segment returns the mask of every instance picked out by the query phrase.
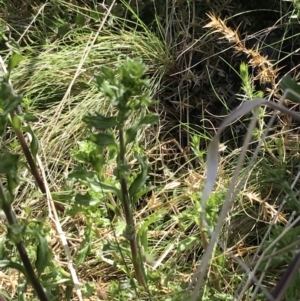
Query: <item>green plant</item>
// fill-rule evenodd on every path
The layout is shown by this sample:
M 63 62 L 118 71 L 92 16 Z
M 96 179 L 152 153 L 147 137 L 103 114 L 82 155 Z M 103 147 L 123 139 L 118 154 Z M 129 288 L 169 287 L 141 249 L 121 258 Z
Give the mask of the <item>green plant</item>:
M 148 188 L 145 184 L 148 176 L 148 165 L 145 157 L 141 155 L 142 151 L 136 142 L 139 132 L 143 127 L 151 125 L 158 120 L 158 116 L 150 113 L 144 114 L 145 110 L 154 103 L 143 90 L 150 83 L 145 77 L 146 67 L 138 60 L 127 59 L 123 62 L 119 63 L 115 72 L 110 68 L 103 67 L 100 74 L 95 76 L 97 86 L 104 95 L 109 99 L 112 111 L 116 111 L 116 116 L 105 116 L 99 113 L 94 113 L 83 118 L 89 129 L 89 136 L 87 142 L 79 144 L 79 149 L 74 155 L 79 162 L 92 166 L 92 171 L 85 169 L 80 169 L 70 174 L 70 178 L 75 178 L 88 187 L 88 192 L 84 194 L 77 194 L 75 200 L 78 205 L 91 205 L 101 201 L 107 195 L 110 200 L 117 199 L 117 203 L 112 202 L 108 205 L 121 219 L 124 213 L 126 226 L 123 232 L 124 237 L 129 241 L 133 266 L 138 284 L 146 287 L 146 281 L 141 251 L 141 243 L 138 239 L 136 232 L 136 225 L 134 221 L 133 212 L 136 202 L 148 192 Z M 137 166 L 130 167 L 128 153 L 132 144 L 136 154 Z M 105 166 L 115 163 L 115 169 L 110 177 L 105 177 Z M 131 113 L 140 113 L 132 125 L 128 123 Z M 139 172 L 134 171 L 139 167 Z
M 40 169 L 42 165 L 38 155 L 39 143 L 29 123 L 36 118 L 32 115 L 22 111 L 20 107 L 23 97 L 22 95 L 15 92 L 10 81 L 10 75 L 15 66 L 21 61 L 22 57 L 18 54 L 13 54 L 8 61 L 8 70 L 7 72 L 4 64 L 1 58 L 1 66 L 4 71 L 0 85 L 0 134 L 2 138 L 1 144 L 8 137 L 12 137 L 16 138 L 20 146 L 22 153 L 17 153 L 7 150 L 3 150 L 0 154 L 0 172 L 1 176 L 0 183 L 0 208 L 4 213 L 8 222 L 6 238 L 1 239 L 0 264 L 2 268 L 13 268 L 22 273 L 21 278 L 26 277 L 20 281 L 18 288 L 18 297 L 25 301 L 28 285 L 32 286 L 39 300 L 58 300 L 60 292 L 59 290 L 62 283 L 67 286 L 63 293 L 69 301 L 75 281 L 70 280 L 75 278 L 63 270 L 63 268 L 53 261 L 51 248 L 49 247 L 50 231 L 52 229 L 45 225 L 46 217 L 32 218 L 32 213 L 33 209 L 22 200 L 22 211 L 26 218 L 19 220 L 14 211 L 13 207 L 20 191 L 20 187 L 23 183 L 21 173 L 29 171 L 40 191 L 35 195 L 38 197 L 42 196 L 47 198 L 50 202 L 51 197 L 45 180 L 45 176 Z M 11 244 L 15 244 L 19 257 L 11 253 Z M 64 212 L 65 208 L 57 203 L 52 207 Z M 29 136 L 30 146 L 27 145 L 27 140 L 26 133 Z M 41 210 L 44 212 L 46 207 L 45 202 Z M 54 220 L 58 220 L 56 212 Z M 24 155 L 26 161 L 22 160 Z M 16 144 L 16 140 L 12 142 Z
M 19 154 L 4 152 L 0 154 L 0 174 L 5 176 L 5 183 L 0 179 L 0 209 L 4 212 L 8 222 L 8 239 L 15 244 L 21 258 L 23 265 L 17 263 L 9 260 L 1 260 L 2 267 L 12 267 L 20 271 L 25 276 L 27 281 L 32 285 L 40 300 L 49 300 L 38 278 L 44 271 L 49 263 L 50 252 L 47 241 L 41 234 L 41 232 L 25 224 L 18 221 L 12 207 L 15 197 L 16 190 L 19 184 L 18 169 L 21 163 Z M 0 119 L 0 135 L 3 136 L 9 125 L 15 133 L 18 139 L 23 151 L 29 165 L 29 169 L 32 173 L 43 192 L 45 192 L 44 184 L 38 172 L 35 161 L 38 147 L 37 141 L 29 126 L 22 126 L 22 116 L 16 113 L 22 101 L 22 96 L 15 94 L 9 81 L 11 72 L 21 59 L 20 55 L 15 54 L 11 56 L 8 65 L 8 72 L 4 75 L 0 84 L 0 106 L 1 110 Z M 24 236 L 29 235 L 33 238 L 37 239 L 37 248 L 35 265 L 36 273 L 34 270 L 24 244 Z M 23 132 L 29 132 L 32 136 L 32 140 L 30 150 L 27 146 Z

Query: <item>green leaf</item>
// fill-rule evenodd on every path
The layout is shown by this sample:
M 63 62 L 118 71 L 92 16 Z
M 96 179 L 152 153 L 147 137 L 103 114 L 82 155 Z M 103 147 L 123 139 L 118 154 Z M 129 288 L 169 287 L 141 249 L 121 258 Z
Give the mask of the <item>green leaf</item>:
M 137 200 L 143 196 L 156 189 L 156 186 L 152 185 L 153 186 L 145 186 L 143 187 L 136 193 L 134 197 L 134 201 Z
M 17 173 L 13 174 L 12 172 L 11 174 L 7 174 L 7 180 L 8 184 L 7 186 L 8 190 L 11 194 L 12 196 L 15 188 L 16 189 L 19 183 L 19 179 Z
M 148 114 L 142 118 L 139 123 L 140 126 L 149 126 L 155 123 L 159 120 L 159 115 L 157 114 Z
M 55 201 L 65 203 L 73 198 L 74 194 L 73 190 L 66 190 L 68 191 L 63 191 L 53 192 L 52 191 L 51 196 Z
M 90 136 L 90 140 L 98 145 L 103 146 L 114 145 L 116 144 L 114 136 L 112 134 L 102 133 L 98 133 L 96 134 L 91 134 Z
M 127 163 L 123 164 L 120 161 L 114 170 L 113 173 L 113 174 L 118 180 L 123 179 L 128 179 L 130 175 L 130 171 L 129 167 Z
M 86 19 L 83 14 L 77 13 L 76 17 L 76 21 L 75 21 L 77 26 L 80 28 L 84 26 L 86 22 Z
M 244 82 L 248 82 L 249 78 L 249 76 L 248 65 L 246 63 L 242 62 L 240 66 L 240 75 L 243 81 Z
M 22 96 L 20 95 L 15 95 L 17 96 L 13 96 L 8 99 L 4 107 L 4 111 L 3 114 L 8 114 L 15 110 L 21 103 L 22 101 Z
M 6 260 L 0 260 L 0 268 L 12 268 L 17 270 L 24 274 L 26 276 L 27 274 L 25 269 L 21 264 L 13 262 L 14 261 Z
M 70 284 L 72 285 L 67 285 L 65 291 L 65 297 L 67 301 L 71 301 L 72 296 L 73 298 L 73 293 L 74 285 Z
M 95 284 L 93 283 L 87 283 L 89 282 L 85 283 L 83 289 L 82 287 L 83 295 L 86 297 L 90 297 L 95 294 Z
M 93 196 L 88 193 L 87 193 L 83 195 L 81 194 L 76 194 L 75 198 L 75 202 L 80 205 L 85 206 L 94 206 L 100 203 L 101 200 Z
M 24 121 L 29 122 L 34 122 L 38 121 L 38 118 L 34 115 L 30 113 L 25 113 L 23 116 Z
M 8 72 L 11 73 L 12 71 L 23 59 L 22 55 L 18 54 L 19 53 L 14 53 L 14 54 L 10 56 L 8 63 Z
M 60 26 L 57 30 L 57 34 L 59 37 L 63 37 L 67 34 L 72 30 L 71 24 L 67 23 L 63 24 L 65 25 Z
M 39 276 L 43 273 L 46 267 L 48 266 L 50 258 L 50 250 L 48 244 L 47 239 L 38 234 L 38 238 L 37 255 L 35 263 L 35 266 L 37 270 Z
M 159 116 L 156 114 L 149 114 L 145 116 L 141 119 L 141 120 L 131 127 L 129 127 L 126 131 L 126 143 L 128 144 L 134 141 L 136 137 L 138 130 L 145 126 L 149 126 L 155 123 L 159 120 Z
M 1 260 L 4 256 L 5 252 L 5 246 L 6 238 L 7 237 L 3 236 L 1 237 L 0 238 L 0 258 Z
M 106 96 L 110 98 L 111 101 L 116 99 L 116 94 L 118 90 L 114 72 L 111 68 L 103 67 L 101 69 L 102 74 L 98 75 L 95 76 L 95 80 L 99 90 Z
M 26 292 L 26 283 L 21 283 L 23 284 L 19 284 L 18 287 L 18 297 L 17 301 L 26 301 L 25 290 Z
M 137 236 L 141 246 L 143 247 L 143 251 L 146 252 L 148 251 L 148 229 L 150 225 L 156 222 L 161 219 L 161 214 L 152 214 L 147 220 L 143 222 L 141 227 L 140 228 L 137 233 Z
M 88 243 L 87 242 L 83 248 L 81 248 L 76 257 L 76 265 L 79 266 L 81 265 L 89 254 L 91 250 L 91 245 Z
M 12 125 L 15 130 L 20 131 L 21 129 L 22 123 L 20 118 L 16 115 L 14 115 L 12 121 Z
M 101 72 L 99 75 L 95 75 L 95 79 L 96 83 L 97 84 L 100 89 L 102 85 L 105 80 L 110 81 L 112 81 L 113 80 L 115 76 L 114 71 L 110 68 L 104 66 L 100 68 Z
M 89 182 L 87 181 L 93 180 L 97 177 L 96 176 L 94 172 L 85 170 L 86 169 L 77 169 L 69 174 L 68 177 L 70 179 L 83 180 Z
M 7 153 L 4 153 L 0 154 L 0 174 L 5 174 L 7 178 L 7 188 L 10 193 L 10 196 L 13 196 L 13 191 L 19 183 L 18 174 L 19 158 L 20 156 L 16 154 Z M 9 194 L 6 195 L 9 196 Z M 1 204 L 4 205 L 4 203 Z M 4 201 L 6 200 L 1 200 Z
M 294 92 L 298 94 L 299 96 L 297 96 L 291 93 L 288 93 L 286 97 L 287 98 L 296 103 L 300 103 L 300 91 L 300 87 L 294 79 L 292 79 L 290 75 L 287 75 L 283 77 L 279 85 L 282 90 L 285 91 L 288 89 L 290 89 Z
M 104 183 L 105 182 L 89 182 L 89 185 L 92 190 L 96 192 L 108 193 L 112 193 L 120 197 L 120 190 L 116 187 L 112 185 Z
M 190 237 L 184 239 L 180 241 L 179 246 L 180 251 L 186 251 L 191 249 L 197 242 L 197 241 L 199 238 L 194 236 L 190 236 Z
M 12 174 L 16 175 L 17 174 L 19 159 L 20 156 L 17 154 L 6 153 L 2 153 L 1 155 L 0 153 L 0 174 Z
M 81 243 L 80 251 L 78 253 L 76 257 L 76 266 L 78 267 L 84 262 L 86 258 L 90 253 L 93 245 L 92 245 L 94 229 L 94 225 L 93 220 L 89 219 L 88 220 L 85 229 L 84 234 L 84 238 Z
M 149 168 L 145 158 L 143 158 L 138 155 L 136 157 L 141 166 L 141 171 L 136 177 L 130 186 L 129 191 L 129 193 L 130 197 L 134 199 L 137 193 L 142 189 L 146 182 L 148 175 L 148 170 Z
M 113 128 L 117 126 L 118 124 L 116 117 L 106 117 L 100 114 L 96 113 L 95 115 L 89 116 L 85 116 L 83 119 L 84 122 L 90 127 L 94 127 L 95 129 L 102 130 Z
M 111 240 L 103 244 L 102 252 L 103 250 L 103 252 L 112 254 L 116 252 L 124 252 L 124 254 L 128 255 L 130 254 L 130 250 L 126 247 L 123 247 L 119 242 L 115 242 Z
M 12 88 L 9 83 L 3 81 L 0 85 L 0 109 L 2 109 L 2 115 L 7 115 L 17 108 L 21 103 L 22 99 L 22 97 L 21 95 L 17 95 L 13 92 Z
M 99 165 L 100 167 L 104 168 L 105 160 L 103 155 L 105 146 L 100 146 L 90 141 L 81 141 L 77 143 L 78 145 L 78 149 L 74 149 L 73 152 L 73 157 L 78 161 L 84 164 L 92 165 L 94 168 L 94 166 L 98 166 L 96 170 L 98 172 Z
M 27 125 L 23 127 L 23 131 L 29 133 L 32 139 L 30 145 L 30 149 L 34 159 L 36 159 L 37 154 L 38 152 L 39 146 L 39 142 L 30 125 Z
M 39 146 L 39 142 L 35 135 L 33 133 L 32 135 L 32 140 L 30 144 L 30 149 L 34 159 L 36 159 L 37 154 L 38 152 Z
M 105 193 L 110 192 L 108 193 L 113 193 L 119 196 L 120 192 L 118 188 L 112 185 L 104 183 L 105 182 L 100 182 L 96 179 L 96 175 L 92 172 L 87 171 L 83 170 L 78 170 L 69 174 L 68 178 L 70 179 L 75 178 L 75 179 L 83 181 L 85 185 L 87 185 L 95 192 Z M 87 199 L 85 199 L 81 198 L 80 201 L 87 201 Z M 79 197 L 78 195 L 77 198 Z
M 20 243 L 21 240 L 22 242 L 22 238 L 25 231 L 25 226 L 22 224 L 11 224 L 13 225 L 9 225 L 7 229 L 8 229 L 7 236 L 8 234 L 8 238 L 16 244 Z
M 135 125 L 131 127 L 126 130 L 126 144 L 128 144 L 134 141 L 137 135 L 139 129 L 137 125 Z

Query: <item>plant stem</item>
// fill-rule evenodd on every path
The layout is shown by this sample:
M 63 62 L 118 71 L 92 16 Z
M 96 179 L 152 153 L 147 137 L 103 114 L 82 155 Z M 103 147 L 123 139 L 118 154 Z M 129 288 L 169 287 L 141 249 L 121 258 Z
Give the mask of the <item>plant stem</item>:
M 132 235 L 128 238 L 130 243 L 133 264 L 135 271 L 136 277 L 138 284 L 146 288 L 146 284 L 143 269 L 141 258 L 140 256 L 138 243 L 135 230 L 135 225 L 132 213 L 132 209 L 131 202 L 128 191 L 127 183 L 126 179 L 122 173 L 120 180 L 122 195 L 122 199 L 121 199 L 124 209 L 125 217 L 127 226 L 130 230 Z M 124 134 L 122 129 L 120 129 L 119 132 L 120 149 L 119 156 L 119 162 L 122 166 L 126 166 L 126 161 L 125 157 L 126 151 L 124 140 Z
M 25 248 L 24 244 L 22 240 L 18 241 L 16 245 L 25 269 L 27 273 L 27 276 L 34 289 L 35 290 L 40 301 L 48 301 L 48 299 L 41 285 L 36 276 L 33 268 Z M 2 199 L 2 208 L 5 214 L 9 224 L 11 226 L 17 225 L 18 223 L 13 210 L 12 211 L 11 205 L 6 196 L 4 188 L 1 179 L 0 182 L 0 199 Z
M 15 132 L 17 136 L 23 152 L 29 165 L 32 174 L 39 188 L 43 194 L 46 194 L 46 190 L 45 185 L 36 165 L 36 164 L 29 150 L 27 145 L 23 134 L 20 130 L 16 129 L 15 128 Z M 60 211 L 60 212 L 64 212 L 65 208 L 61 205 L 56 203 L 55 204 L 56 209 Z M 12 121 L 15 114 L 13 111 L 11 114 Z

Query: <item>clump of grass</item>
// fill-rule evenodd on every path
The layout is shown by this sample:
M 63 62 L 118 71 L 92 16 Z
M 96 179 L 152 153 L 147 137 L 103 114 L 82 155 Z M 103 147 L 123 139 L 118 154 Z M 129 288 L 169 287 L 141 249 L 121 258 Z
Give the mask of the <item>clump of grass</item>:
M 144 63 L 150 67 L 147 75 L 151 78 L 150 91 L 154 94 L 171 62 L 164 44 L 153 34 L 149 31 L 138 30 L 134 34 L 130 28 L 123 28 L 118 34 L 104 28 L 94 45 L 89 49 L 89 53 L 74 83 L 70 86 L 77 68 L 85 52 L 90 33 L 70 32 L 70 38 L 74 44 L 67 46 L 60 41 L 47 46 L 46 49 L 41 49 L 39 55 L 26 58 L 15 71 L 11 78 L 16 84 L 17 92 L 24 92 L 26 109 L 30 112 L 38 112 L 39 121 L 36 123 L 35 130 L 39 133 L 44 150 L 47 155 L 49 173 L 54 186 L 60 182 L 59 178 L 63 178 L 63 174 L 55 173 L 55 167 L 64 165 L 69 159 L 70 149 L 83 133 L 82 117 L 92 110 L 99 109 L 104 113 L 109 109 L 101 94 L 97 91 L 93 82 L 93 75 L 103 66 L 111 66 L 123 56 L 142 57 Z M 65 94 L 69 87 L 71 93 Z
M 278 175 L 286 170 L 285 166 L 287 157 L 270 158 L 266 151 L 269 145 L 274 143 L 276 138 L 282 134 L 279 132 L 272 136 L 264 137 L 264 144 L 259 143 L 262 132 L 269 130 L 270 124 L 267 125 L 261 120 L 265 114 L 260 114 L 258 120 L 261 125 L 257 133 L 251 132 L 254 138 L 259 140 L 254 142 L 254 144 L 258 143 L 260 148 L 256 149 L 255 155 L 259 154 L 258 162 L 252 168 L 247 161 L 243 167 L 241 165 L 237 171 L 240 175 L 240 181 L 238 185 L 244 183 L 243 188 L 240 187 L 234 194 L 236 199 L 231 199 L 233 206 L 232 210 L 224 227 L 225 237 L 225 249 L 224 253 L 229 254 L 236 252 L 235 256 L 244 260 L 245 256 L 251 256 L 252 251 L 256 251 L 254 257 L 265 249 L 264 232 L 272 233 L 274 223 L 284 225 L 287 223 L 286 212 L 283 211 L 284 201 L 278 197 L 278 185 L 276 188 L 276 183 L 284 183 L 284 195 L 289 198 L 296 193 L 290 189 L 293 187 L 292 181 L 285 181 L 274 178 L 274 174 Z M 212 27 L 215 32 L 220 32 L 228 42 L 233 44 L 233 48 L 238 52 L 246 53 L 252 59 L 247 63 L 252 67 L 256 67 L 259 71 L 257 77 L 252 80 L 258 79 L 263 83 L 270 83 L 273 95 L 277 91 L 276 78 L 278 75 L 279 68 L 275 69 L 270 61 L 259 53 L 259 49 L 247 49 L 244 43 L 242 43 L 237 33 L 226 26 L 225 22 L 209 14 L 211 21 L 206 27 Z M 220 166 L 221 172 L 218 184 L 226 182 L 223 177 L 228 180 L 228 160 L 232 160 L 235 167 L 237 157 L 233 155 L 226 156 L 222 153 L 222 160 L 227 166 Z M 244 89 L 248 87 L 250 90 L 244 92 L 249 95 L 255 94 L 254 88 L 251 84 L 250 79 L 243 76 L 243 81 Z M 266 265 L 264 265 L 265 269 L 262 273 L 266 273 L 268 275 L 263 274 L 260 279 L 270 290 L 270 286 L 267 282 L 268 277 L 275 278 L 271 271 L 267 271 Z M 234 295 L 238 297 L 238 292 L 242 291 L 238 298 L 242 298 L 249 288 L 246 284 L 242 289 L 238 288 Z M 235 154 L 243 153 L 243 155 L 247 154 L 246 149 L 246 145 L 241 149 L 234 149 Z M 290 231 L 285 238 L 288 239 L 293 236 L 291 228 L 287 227 Z M 282 149 L 283 142 L 280 138 L 277 142 Z M 278 169 L 273 173 L 269 166 L 277 167 Z M 282 257 L 281 267 L 287 262 Z M 215 262 L 213 258 L 209 266 L 214 266 Z M 259 204 L 258 206 L 253 204 L 253 200 Z M 261 296 L 256 294 L 256 298 L 264 298 Z M 295 291 L 295 287 L 291 287 L 291 291 Z M 249 151 L 249 160 L 251 157 L 251 151 Z M 256 182 L 262 180 L 264 184 Z M 247 265 L 240 264 L 247 269 Z M 248 171 L 246 176 L 244 169 Z M 197 293 L 195 290 L 194 299 Z M 250 102 L 252 97 L 248 97 Z M 293 260 L 290 255 L 289 260 Z M 240 277 L 236 273 L 235 277 Z M 206 280 L 202 285 L 206 285 Z M 248 267 L 251 266 L 247 261 Z M 277 277 L 281 274 L 276 273 Z M 224 250 L 224 244 L 221 248 Z M 215 252 L 212 257 L 215 258 Z M 215 189 L 218 191 L 219 187 Z M 293 243 L 289 245 L 292 247 Z
M 38 49 L 34 56 L 24 59 L 12 75 L 12 80 L 25 96 L 23 107 L 28 113 L 34 113 L 39 119 L 34 126 L 44 153 L 45 168 L 51 192 L 60 191 L 53 194 L 54 198 L 68 205 L 68 191 L 73 188 L 72 183 L 66 183 L 65 174 L 74 167 L 70 157 L 70 152 L 77 141 L 85 136 L 81 119 L 84 115 L 96 109 L 107 115 L 109 109 L 101 94 L 97 92 L 93 85 L 93 73 L 98 71 L 100 67 L 112 65 L 126 55 L 140 57 L 149 67 L 148 75 L 150 79 L 150 93 L 155 94 L 159 87 L 162 79 L 171 62 L 164 44 L 151 31 L 144 32 L 140 29 L 133 34 L 131 30 L 123 29 L 118 33 L 104 29 L 91 49 L 78 77 L 71 87 L 71 92 L 64 97 L 79 65 L 89 39 L 85 34 L 74 31 L 52 44 Z M 136 219 L 141 222 L 146 218 L 151 225 L 147 231 L 152 254 L 156 261 L 153 267 L 153 276 L 155 280 L 152 289 L 158 294 L 181 295 L 181 285 L 187 281 L 188 267 L 185 260 L 185 253 L 196 254 L 198 246 L 193 246 L 197 233 L 190 240 L 188 228 L 194 226 L 186 220 L 193 215 L 193 202 L 182 194 L 180 186 L 183 179 L 176 180 L 180 173 L 174 175 L 170 184 L 171 173 L 165 165 L 165 160 L 161 157 L 162 151 L 157 136 L 151 140 L 142 131 L 139 141 L 147 144 L 149 140 L 152 147 L 149 152 L 149 157 L 159 155 L 155 163 L 161 160 L 164 171 L 163 179 L 165 183 L 161 183 L 149 198 L 144 200 L 143 210 L 134 212 Z M 119 235 L 118 230 L 113 232 L 102 208 L 97 213 L 90 210 L 79 211 L 75 209 L 68 212 L 69 216 L 62 217 L 62 222 L 70 240 L 74 239 L 74 252 L 79 249 L 78 266 L 78 275 L 86 284 L 87 291 L 90 278 L 99 279 L 94 286 L 109 291 L 109 285 L 115 300 L 131 294 L 128 290 L 124 292 L 113 286 L 127 275 L 117 256 L 112 257 L 102 250 L 105 245 L 114 241 L 114 237 Z M 32 194 L 34 185 L 27 185 L 22 192 L 22 196 L 26 195 L 30 215 L 35 215 L 44 206 L 40 194 Z M 61 268 L 65 269 L 65 255 L 60 248 L 54 248 L 56 259 L 61 261 Z M 168 267 L 175 264 L 180 271 L 176 275 L 172 272 L 167 272 Z M 88 248 L 92 248 L 85 262 L 79 261 Z M 176 227 L 186 229 L 187 233 L 177 233 Z M 181 210 L 182 216 L 179 221 L 174 220 Z M 185 206 L 190 207 L 190 213 L 184 213 Z M 68 38 L 72 41 L 67 47 L 64 42 Z M 166 273 L 161 280 L 157 274 Z M 164 155 L 171 156 L 167 148 Z M 55 242 L 55 237 L 51 235 L 51 240 Z M 74 187 L 80 191 L 82 187 Z M 27 51 L 25 46 L 21 51 Z M 85 233 L 83 239 L 80 233 Z M 169 194 L 174 195 L 170 200 Z M 34 195 L 36 199 L 29 199 Z M 22 204 L 16 202 L 15 206 Z

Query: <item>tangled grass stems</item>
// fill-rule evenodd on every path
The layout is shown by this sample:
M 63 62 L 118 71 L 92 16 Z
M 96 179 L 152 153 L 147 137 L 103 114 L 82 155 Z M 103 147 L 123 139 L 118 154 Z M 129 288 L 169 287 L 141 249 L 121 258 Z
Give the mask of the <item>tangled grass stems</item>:
M 216 243 L 220 244 L 222 249 L 226 248 L 223 243 L 218 238 L 220 234 L 223 222 L 234 201 L 236 196 L 244 184 L 245 174 L 238 183 L 238 177 L 240 173 L 247 149 L 256 122 L 258 111 L 256 108 L 256 115 L 255 113 L 245 139 L 239 161 L 235 170 L 224 205 L 220 214 L 218 222 L 214 230 L 210 233 L 211 237 L 210 243 L 205 252 L 203 257 L 202 262 L 194 276 L 198 278 L 197 283 L 193 292 L 192 300 L 197 300 L 200 288 L 204 286 L 203 282 L 205 273 L 210 261 Z M 217 134 L 212 141 L 208 150 L 208 174 L 202 197 L 202 207 L 206 209 L 206 202 L 213 189 L 217 175 L 218 163 L 218 141 L 220 134 L 224 128 L 240 115 L 243 114 L 260 105 L 268 105 L 284 112 L 297 120 L 300 120 L 300 116 L 295 112 L 290 111 L 284 107 L 274 103 L 271 103 L 264 99 L 259 99 L 251 102 L 244 103 L 241 107 L 233 111 L 223 122 Z M 265 131 L 263 136 L 254 153 L 251 161 L 247 166 L 247 170 L 251 169 L 251 167 L 258 155 L 262 144 L 268 132 L 276 117 L 276 113 L 274 113 Z M 252 280 L 249 278 L 249 282 L 254 281 L 259 284 L 254 272 L 250 272 L 249 268 L 242 260 L 234 256 L 232 257 L 244 268 L 246 273 L 251 274 Z M 278 217 L 280 210 L 277 214 L 272 216 L 272 222 L 269 229 L 273 226 Z M 261 285 L 260 288 L 268 298 L 272 298 L 269 292 Z M 284 101 L 286 97 L 291 91 L 287 90 L 281 98 L 281 105 Z M 202 214 L 202 220 L 206 222 L 205 209 Z M 262 253 L 264 254 L 271 249 L 271 245 Z M 287 227 L 281 236 L 281 237 L 291 228 Z M 245 292 L 244 290 L 238 298 L 242 298 Z M 247 290 L 249 283 L 246 283 L 245 288 Z M 258 268 L 259 263 L 258 262 L 254 271 Z M 263 256 L 259 257 L 262 261 Z M 276 243 L 273 241 L 272 245 Z M 279 237 L 276 241 L 280 239 Z
M 154 35 L 149 32 L 137 32 L 133 34 L 129 31 L 123 30 L 118 34 L 114 34 L 110 31 L 104 29 L 101 33 L 95 44 L 91 49 L 79 75 L 72 88 L 71 93 L 65 104 L 61 104 L 62 97 L 71 81 L 86 45 L 87 35 L 75 34 L 72 39 L 76 46 L 54 45 L 41 52 L 39 56 L 25 59 L 15 71 L 12 77 L 18 91 L 24 93 L 30 111 L 41 110 L 40 119 L 35 128 L 38 133 L 44 133 L 47 128 L 52 128 L 51 134 L 40 140 L 46 154 L 52 153 L 56 163 L 60 161 L 60 156 L 66 156 L 69 152 L 68 148 L 78 141 L 84 130 L 81 121 L 84 115 L 95 109 L 107 114 L 109 109 L 101 94 L 96 91 L 93 82 L 93 76 L 101 66 L 112 66 L 119 60 L 127 55 L 134 57 L 141 57 L 149 67 L 148 74 L 151 80 L 150 91 L 153 96 L 171 62 L 171 58 L 167 54 L 166 46 Z M 64 107 L 62 113 L 57 116 L 57 103 Z M 51 172 L 53 183 L 58 180 Z M 30 74 L 30 80 L 24 81 Z M 52 159 L 48 155 L 48 161 Z M 160 54 L 165 54 L 165 57 Z

